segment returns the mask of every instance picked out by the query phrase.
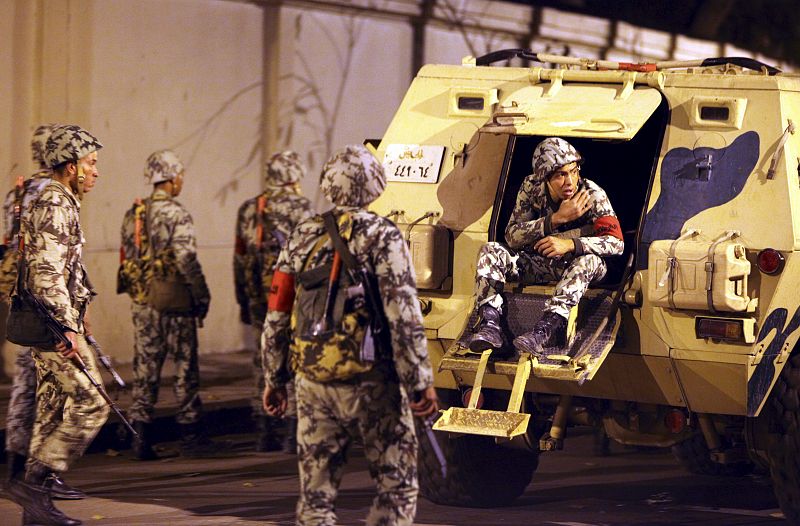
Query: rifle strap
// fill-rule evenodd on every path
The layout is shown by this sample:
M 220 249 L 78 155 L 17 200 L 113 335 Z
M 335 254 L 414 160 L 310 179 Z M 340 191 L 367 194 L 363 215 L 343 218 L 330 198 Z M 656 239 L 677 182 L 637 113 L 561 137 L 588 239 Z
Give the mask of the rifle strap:
M 23 176 L 18 176 L 15 186 L 12 229 L 8 238 L 4 240 L 5 244 L 9 244 L 14 237 L 19 234 L 21 222 L 22 201 L 25 193 L 24 186 L 24 180 Z
M 359 265 L 356 259 L 348 248 L 339 232 L 338 224 L 333 214 L 333 211 L 329 211 L 322 214 L 322 215 L 326 229 L 330 237 L 336 251 L 340 256 L 346 267 L 351 271 L 355 271 L 359 269 Z
M 259 196 L 257 200 L 256 223 L 256 250 L 260 253 L 263 247 L 264 229 L 264 211 L 266 207 L 266 192 Z

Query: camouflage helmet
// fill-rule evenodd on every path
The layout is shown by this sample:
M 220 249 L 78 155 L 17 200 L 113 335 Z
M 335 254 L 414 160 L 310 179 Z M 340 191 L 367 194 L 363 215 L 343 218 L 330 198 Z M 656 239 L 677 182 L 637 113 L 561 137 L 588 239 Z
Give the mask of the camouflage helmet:
M 32 160 L 40 166 L 47 166 L 47 163 L 45 159 L 46 144 L 54 129 L 60 125 L 49 123 L 47 124 L 43 124 L 37 127 L 33 134 L 31 144 Z
M 102 144 L 94 136 L 84 129 L 76 125 L 62 125 L 54 128 L 46 143 L 44 157 L 45 163 L 48 167 L 53 168 L 65 162 L 75 162 L 102 148 Z
M 151 154 L 147 159 L 144 174 L 149 184 L 156 184 L 173 180 L 184 170 L 184 166 L 177 154 L 170 150 L 160 150 Z
M 387 184 L 383 167 L 371 153 L 362 145 L 349 145 L 333 155 L 323 166 L 320 186 L 323 193 L 334 205 L 344 206 L 365 207 L 380 196 Z
M 555 137 L 551 137 L 543 140 L 537 145 L 533 153 L 532 160 L 533 173 L 541 180 L 545 180 L 552 172 L 561 167 L 574 162 L 581 163 L 582 158 L 578 151 L 568 142 L 561 138 Z
M 305 174 L 306 170 L 300 160 L 300 156 L 295 152 L 290 150 L 280 152 L 276 153 L 269 157 L 264 167 L 264 177 L 266 186 L 286 186 L 298 183 Z

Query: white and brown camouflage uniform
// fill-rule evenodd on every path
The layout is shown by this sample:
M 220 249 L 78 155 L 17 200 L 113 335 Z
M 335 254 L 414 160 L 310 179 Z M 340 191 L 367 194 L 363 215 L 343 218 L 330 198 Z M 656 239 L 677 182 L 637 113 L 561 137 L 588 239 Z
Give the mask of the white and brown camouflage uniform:
M 43 301 L 57 321 L 78 335 L 78 352 L 95 380 L 102 384 L 94 354 L 84 339 L 83 316 L 94 292 L 82 261 L 84 238 L 79 219 L 80 203 L 71 189 L 52 179 L 22 216 L 24 258 L 28 274 L 26 286 Z M 58 472 L 65 471 L 85 450 L 107 419 L 109 410 L 103 398 L 71 360 L 62 357 L 61 353 L 33 348 L 32 355 L 36 363 L 38 380 L 36 417 L 28 454 L 28 465 L 39 464 Z M 56 128 L 46 143 L 45 159 L 50 167 L 80 159 L 101 148 L 101 144 L 92 135 L 76 126 L 68 125 Z
M 264 192 L 245 201 L 240 207 L 237 214 L 235 248 L 233 265 L 236 297 L 243 322 L 252 325 L 259 343 L 267 308 L 267 295 L 270 287 L 265 287 L 271 280 L 280 251 L 299 222 L 313 215 L 311 202 L 299 193 L 298 184 L 305 174 L 305 169 L 295 151 L 284 151 L 272 155 L 264 165 Z M 255 395 L 252 401 L 253 413 L 258 416 L 265 416 L 261 395 L 264 389 L 264 376 L 262 362 L 262 353 L 259 347 L 253 355 Z M 289 404 L 286 416 L 293 418 L 296 414 L 296 404 L 290 387 Z
M 198 363 L 197 320 L 205 318 L 210 302 L 210 294 L 197 255 L 196 239 L 192 217 L 182 205 L 164 190 L 158 189 L 145 201 L 149 225 L 145 226 L 148 233 L 148 248 L 152 254 L 167 254 L 166 260 L 174 261 L 175 268 L 167 269 L 167 274 L 179 274 L 189 286 L 195 307 L 194 313 L 190 315 L 163 314 L 145 303 L 131 302 L 135 344 L 133 368 L 134 376 L 131 407 L 128 412 L 132 421 L 148 423 L 152 421 L 154 407 L 158 397 L 161 369 L 167 356 L 171 356 L 175 365 L 175 380 L 173 388 L 178 405 L 176 420 L 179 424 L 194 424 L 202 417 L 202 404 L 199 393 L 199 367 Z M 150 155 L 146 165 L 145 176 L 154 184 L 174 179 L 184 169 L 180 159 L 172 152 L 165 150 Z M 121 232 L 122 242 L 122 258 L 133 258 L 138 256 L 134 241 L 135 220 L 132 208 L 124 216 Z
M 351 444 L 356 436 L 362 436 L 366 456 L 378 492 L 366 521 L 370 525 L 411 525 L 415 514 L 418 489 L 416 464 L 417 442 L 407 393 L 422 391 L 433 384 L 433 378 L 416 290 L 415 276 L 407 246 L 396 226 L 388 220 L 363 209 L 378 197 L 385 187 L 383 168 L 363 146 L 349 146 L 333 156 L 323 168 L 322 191 L 335 206 L 334 215 L 349 211 L 353 219 L 352 234 L 347 244 L 357 261 L 376 277 L 390 332 L 391 348 L 379 352 L 375 368 L 349 381 L 317 383 L 304 376 L 302 367 L 296 373 L 298 409 L 298 450 L 301 490 L 297 510 L 297 523 L 303 525 L 332 525 L 336 523 L 334 504 Z M 286 362 L 290 349 L 290 316 L 294 288 L 290 284 L 302 268 L 315 243 L 325 234 L 322 217 L 316 216 L 299 224 L 280 254 L 263 334 L 265 381 L 270 388 L 280 388 L 287 380 Z M 333 256 L 332 243 L 328 241 L 308 265 L 312 268 L 330 262 Z
M 36 377 L 36 368 L 30 348 L 18 348 L 6 422 L 6 451 L 27 457 L 35 415 Z M 20 201 L 21 211 L 27 210 L 31 202 L 36 199 L 51 180 L 52 171 L 48 168 L 44 156 L 46 142 L 56 124 L 46 124 L 38 127 L 35 131 L 31 142 L 32 158 L 40 169 L 22 183 Z M 17 254 L 19 225 L 15 213 L 18 189 L 14 188 L 8 192 L 3 207 L 4 231 L 4 243 L 8 252 L 5 257 L 16 258 Z M 8 275 L 1 278 L 12 284 L 16 279 L 16 265 L 7 269 Z
M 554 228 L 551 223 L 552 216 L 561 205 L 552 199 L 547 189 L 545 168 L 558 167 L 581 160 L 576 151 L 562 139 L 553 138 L 545 140 L 556 144 L 556 148 L 537 148 L 533 161 L 534 173 L 526 177 L 517 196 L 516 203 L 505 232 L 507 246 L 497 242 L 486 243 L 479 252 L 476 277 L 476 307 L 487 304 L 502 311 L 502 289 L 505 282 L 511 280 L 527 283 L 558 282 L 553 296 L 547 300 L 544 310 L 568 318 L 570 309 L 577 304 L 591 282 L 602 279 L 608 269 L 603 257 L 623 254 L 624 247 L 615 213 L 605 192 L 592 181 L 582 178 L 583 187 L 590 195 L 591 209 L 578 219 Z M 537 241 L 549 235 L 566 235 L 574 239 L 575 251 L 563 256 L 552 258 L 541 255 L 533 249 Z

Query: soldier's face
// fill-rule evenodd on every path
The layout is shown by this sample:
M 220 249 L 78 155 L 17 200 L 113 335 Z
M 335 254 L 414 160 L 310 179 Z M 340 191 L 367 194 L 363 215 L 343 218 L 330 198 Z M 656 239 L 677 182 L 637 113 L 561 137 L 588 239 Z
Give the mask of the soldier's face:
M 176 197 L 181 193 L 183 187 L 184 177 L 184 171 L 181 171 L 173 180 L 172 195 Z
M 97 167 L 97 159 L 98 155 L 96 151 L 91 153 L 77 162 L 79 170 L 83 172 L 84 177 L 83 190 L 84 193 L 88 193 L 94 186 L 99 175 Z
M 549 177 L 547 184 L 552 198 L 557 201 L 567 200 L 571 198 L 576 194 L 580 177 L 579 174 L 580 172 L 578 162 L 573 162 L 556 169 Z

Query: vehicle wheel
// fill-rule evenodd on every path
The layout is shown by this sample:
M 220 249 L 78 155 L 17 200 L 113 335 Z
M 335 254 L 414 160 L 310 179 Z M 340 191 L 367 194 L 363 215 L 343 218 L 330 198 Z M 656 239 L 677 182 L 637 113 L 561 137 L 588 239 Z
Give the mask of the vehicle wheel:
M 775 433 L 775 438 L 768 450 L 768 455 L 773 488 L 783 514 L 791 524 L 800 524 L 800 355 L 795 351 L 783 369 L 772 392 L 770 399 L 771 422 Z
M 538 465 L 538 451 L 519 450 L 498 446 L 492 437 L 465 435 L 453 437 L 447 433 L 437 431 L 433 432 L 446 459 L 447 469 L 446 478 L 442 475 L 440 463 L 429 441 L 427 433 L 420 428 L 422 424 L 417 418 L 417 432 L 420 446 L 418 458 L 419 483 L 422 496 L 437 504 L 467 507 L 492 507 L 509 505 L 526 490 Z
M 672 451 L 674 456 L 687 471 L 696 474 L 718 476 L 736 476 L 748 473 L 753 470 L 753 465 L 748 462 L 744 462 L 732 464 L 723 464 L 716 462 L 711 458 L 709 449 L 702 434 L 697 433 L 690 438 L 673 446 Z

